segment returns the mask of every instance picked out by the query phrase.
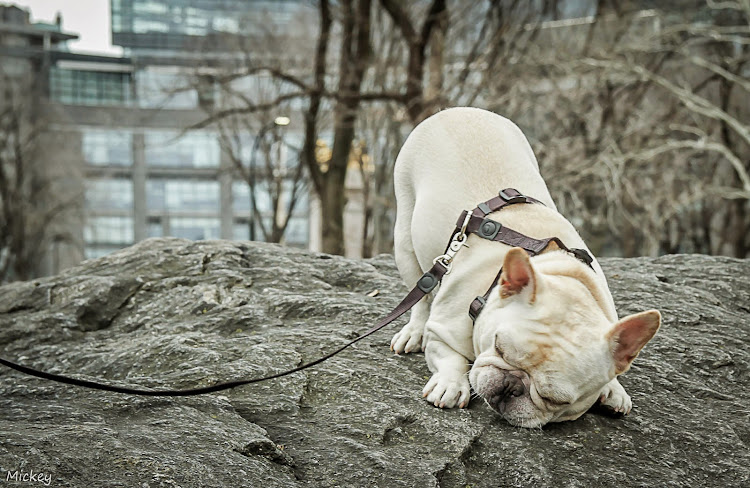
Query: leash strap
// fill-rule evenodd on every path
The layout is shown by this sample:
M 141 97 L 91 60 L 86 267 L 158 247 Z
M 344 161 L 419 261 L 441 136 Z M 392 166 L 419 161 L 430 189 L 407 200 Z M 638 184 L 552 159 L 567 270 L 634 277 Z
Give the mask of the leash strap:
M 332 357 L 345 349 L 385 327 L 409 310 L 437 286 L 450 269 L 453 257 L 462 246 L 468 234 L 475 234 L 486 239 L 525 249 L 532 256 L 541 253 L 551 242 L 555 242 L 560 248 L 575 255 L 580 260 L 590 267 L 593 259 L 585 249 L 569 249 L 556 237 L 544 239 L 535 239 L 503 226 L 498 222 L 485 218 L 489 214 L 510 205 L 521 203 L 531 203 L 544 204 L 538 200 L 524 195 L 512 188 L 499 191 L 498 196 L 480 204 L 470 212 L 465 210 L 459 218 L 455 231 L 446 248 L 445 254 L 436 258 L 431 269 L 420 278 L 415 286 L 397 306 L 370 329 L 332 352 L 312 361 L 289 370 L 259 378 L 219 383 L 208 387 L 179 390 L 174 389 L 158 390 L 123 387 L 70 377 L 41 371 L 0 358 L 0 364 L 25 374 L 61 383 L 118 393 L 146 396 L 167 396 L 174 397 L 198 395 L 221 391 L 286 376 L 314 366 Z M 470 307 L 469 314 L 474 321 L 484 306 L 491 291 L 499 282 L 502 272 L 502 267 L 485 295 L 475 298 Z
M 179 390 L 154 390 L 117 386 L 55 374 L 38 370 L 0 358 L 0 364 L 25 374 L 61 383 L 111 392 L 145 396 L 158 396 L 181 397 L 198 395 L 221 391 L 286 376 L 314 366 L 326 360 L 388 325 L 409 310 L 439 284 L 448 269 L 442 262 L 436 261 L 430 270 L 419 279 L 416 285 L 396 307 L 369 330 L 330 353 L 315 360 L 286 371 L 258 378 L 220 383 L 207 387 Z

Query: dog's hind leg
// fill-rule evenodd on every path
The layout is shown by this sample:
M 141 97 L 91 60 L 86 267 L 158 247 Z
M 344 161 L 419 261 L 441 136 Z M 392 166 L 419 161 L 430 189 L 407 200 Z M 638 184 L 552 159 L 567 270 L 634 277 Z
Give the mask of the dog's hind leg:
M 399 200 L 399 204 L 394 232 L 394 251 L 396 263 L 400 273 L 407 287 L 412 288 L 423 274 L 414 249 L 411 232 L 411 219 L 413 211 L 413 202 L 403 198 Z M 432 295 L 427 295 L 412 308 L 409 322 L 397 333 L 393 337 L 391 343 L 391 349 L 398 353 L 419 352 L 423 347 L 424 326 L 429 316 L 430 306 Z

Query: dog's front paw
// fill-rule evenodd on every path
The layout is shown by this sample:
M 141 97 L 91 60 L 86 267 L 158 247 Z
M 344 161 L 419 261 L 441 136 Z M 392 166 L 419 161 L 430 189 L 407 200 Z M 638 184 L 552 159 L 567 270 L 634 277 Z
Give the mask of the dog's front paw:
M 615 413 L 627 414 L 631 411 L 632 403 L 630 396 L 626 393 L 624 389 L 616 379 L 614 379 L 603 388 L 600 393 L 599 398 L 600 405 Z
M 422 342 L 423 338 L 424 324 L 416 324 L 410 321 L 397 333 L 393 337 L 391 343 L 391 349 L 398 354 L 403 353 L 418 352 L 422 350 Z
M 470 396 L 470 385 L 466 375 L 454 375 L 435 373 L 428 382 L 423 390 L 423 396 L 425 400 L 440 408 L 452 408 L 456 406 L 463 408 L 468 404 Z

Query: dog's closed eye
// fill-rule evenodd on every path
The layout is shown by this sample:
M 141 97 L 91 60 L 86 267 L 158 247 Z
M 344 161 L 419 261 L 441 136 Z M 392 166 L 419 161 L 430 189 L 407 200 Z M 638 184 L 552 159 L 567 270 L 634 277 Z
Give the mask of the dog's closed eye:
M 542 396 L 540 394 L 540 398 L 541 398 L 546 402 L 553 405 L 558 406 L 562 406 L 569 405 L 573 402 L 568 401 L 564 401 Z

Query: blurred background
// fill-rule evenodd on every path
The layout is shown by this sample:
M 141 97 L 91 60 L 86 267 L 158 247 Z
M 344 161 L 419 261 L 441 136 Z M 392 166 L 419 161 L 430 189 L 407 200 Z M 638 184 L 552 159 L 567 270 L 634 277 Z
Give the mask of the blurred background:
M 747 257 L 750 247 L 750 0 L 492 0 L 488 1 L 400 0 L 8 0 L 0 3 L 0 283 L 47 275 L 151 237 L 172 236 L 194 239 L 260 240 L 353 257 L 391 252 L 395 208 L 391 171 L 400 146 L 416 124 L 443 108 L 462 105 L 482 107 L 513 119 L 529 138 L 559 210 L 575 224 L 596 255 L 619 256 L 700 253 Z

